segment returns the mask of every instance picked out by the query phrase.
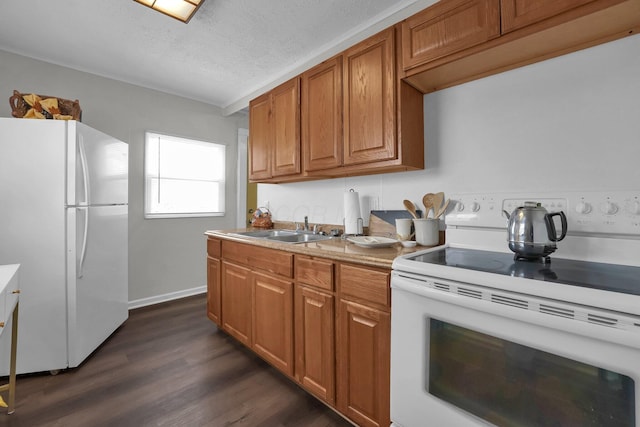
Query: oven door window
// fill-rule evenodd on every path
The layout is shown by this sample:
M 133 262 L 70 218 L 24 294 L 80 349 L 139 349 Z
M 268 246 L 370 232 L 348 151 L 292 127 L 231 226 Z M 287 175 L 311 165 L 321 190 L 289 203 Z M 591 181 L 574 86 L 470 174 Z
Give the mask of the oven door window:
M 630 377 L 573 360 L 484 334 L 435 319 L 430 319 L 429 331 L 428 372 L 427 386 L 429 393 L 476 416 L 499 426 L 635 426 L 635 383 Z

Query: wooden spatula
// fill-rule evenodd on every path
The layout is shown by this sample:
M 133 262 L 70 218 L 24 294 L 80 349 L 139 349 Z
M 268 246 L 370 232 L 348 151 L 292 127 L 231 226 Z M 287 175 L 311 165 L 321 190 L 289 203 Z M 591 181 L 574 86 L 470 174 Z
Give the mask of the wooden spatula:
M 418 218 L 417 212 L 416 211 L 417 209 L 414 203 L 409 200 L 403 200 L 403 203 L 407 211 L 409 211 L 413 217 L 414 218 Z
M 442 207 L 440 209 L 436 214 L 436 218 L 438 218 L 443 215 L 446 211 L 449 205 L 450 201 L 450 199 L 447 199 L 444 203 Z
M 433 195 L 432 204 L 433 202 L 434 218 L 435 218 L 440 211 L 444 201 L 444 193 L 442 192 L 438 192 Z
M 434 207 L 434 199 L 435 195 L 432 193 L 428 193 L 423 196 L 422 200 L 423 204 L 425 207 L 424 218 L 428 218 L 430 210 Z M 435 215 L 435 211 L 434 209 L 434 213 Z

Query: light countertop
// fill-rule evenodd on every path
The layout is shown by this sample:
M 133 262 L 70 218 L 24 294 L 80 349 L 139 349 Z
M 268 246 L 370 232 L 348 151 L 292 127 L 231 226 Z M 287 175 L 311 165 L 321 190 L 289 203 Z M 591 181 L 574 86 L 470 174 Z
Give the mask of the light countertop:
M 396 257 L 429 248 L 419 245 L 412 248 L 404 248 L 400 243 L 396 243 L 389 247 L 381 248 L 368 248 L 359 246 L 339 237 L 308 243 L 284 243 L 270 240 L 245 237 L 234 234 L 239 232 L 256 230 L 258 229 L 236 229 L 232 230 L 209 230 L 204 233 L 208 236 L 280 250 L 294 253 L 331 259 L 390 269 L 393 261 Z

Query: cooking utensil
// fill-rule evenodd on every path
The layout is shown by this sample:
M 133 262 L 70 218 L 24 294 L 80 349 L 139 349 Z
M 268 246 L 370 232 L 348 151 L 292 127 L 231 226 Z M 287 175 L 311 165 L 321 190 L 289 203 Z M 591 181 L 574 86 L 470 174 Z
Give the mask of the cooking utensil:
M 438 211 L 435 217 L 436 218 L 438 218 L 443 215 L 446 211 L 450 202 L 450 199 L 447 199 L 444 203 L 443 205 Z
M 527 201 L 523 206 L 518 207 L 510 214 L 504 210 L 503 213 L 508 217 L 508 240 L 509 248 L 516 254 L 514 258 L 537 259 L 547 256 L 556 250 L 556 243 L 564 238 L 567 232 L 567 220 L 565 214 L 561 211 L 553 213 L 548 213 L 546 209 L 539 203 Z M 556 228 L 552 218 L 555 216 L 560 216 L 562 228 L 560 236 L 557 235 Z
M 430 210 L 434 207 L 434 199 L 435 195 L 432 193 L 428 193 L 423 196 L 422 200 L 423 204 L 425 207 L 424 218 L 428 218 Z M 435 210 L 434 213 L 435 215 Z
M 444 194 L 443 192 L 439 192 L 434 194 L 433 199 L 433 204 L 434 218 L 438 217 L 436 216 L 440 210 L 443 204 L 444 198 Z
M 413 217 L 414 218 L 418 218 L 417 212 L 416 211 L 417 209 L 414 203 L 409 200 L 405 200 L 407 199 L 403 200 L 403 203 L 407 211 L 410 212 Z

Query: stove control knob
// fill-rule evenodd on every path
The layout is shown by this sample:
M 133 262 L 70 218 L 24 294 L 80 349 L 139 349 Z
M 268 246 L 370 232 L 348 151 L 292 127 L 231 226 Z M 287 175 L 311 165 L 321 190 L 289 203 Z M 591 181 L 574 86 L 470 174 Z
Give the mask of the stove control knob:
M 640 215 L 640 201 L 632 201 L 634 202 L 630 202 L 627 206 L 627 210 L 630 214 L 635 215 Z
M 587 214 L 591 212 L 592 211 L 592 207 L 589 203 L 582 201 L 575 206 L 575 211 L 580 214 Z
M 478 212 L 480 209 L 480 204 L 476 202 L 473 202 L 471 205 L 471 211 L 474 212 Z
M 612 215 L 618 212 L 618 206 L 614 203 L 608 201 L 608 202 L 603 203 L 600 208 L 601 208 L 601 211 L 603 214 Z
M 464 205 L 461 201 L 458 201 L 456 204 L 456 209 L 459 213 L 460 212 L 464 211 L 465 206 Z

